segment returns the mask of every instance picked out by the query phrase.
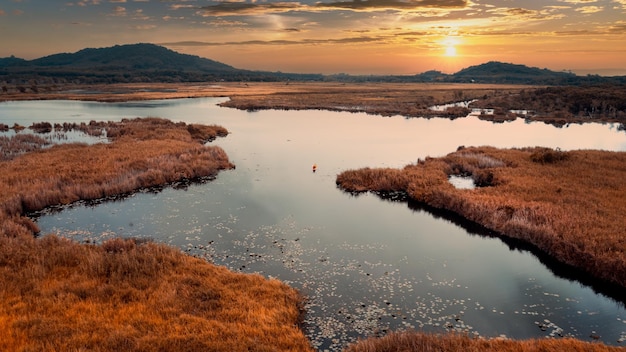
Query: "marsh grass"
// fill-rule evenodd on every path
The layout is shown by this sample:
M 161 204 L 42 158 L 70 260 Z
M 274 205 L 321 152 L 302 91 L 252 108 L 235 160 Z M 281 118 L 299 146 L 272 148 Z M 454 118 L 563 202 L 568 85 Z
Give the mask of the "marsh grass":
M 2 163 L 3 172 L 0 176 L 0 210 L 6 214 L 23 214 L 53 205 L 66 204 L 80 200 L 92 200 L 131 192 L 138 189 L 164 185 L 175 181 L 213 176 L 220 170 L 233 167 L 224 151 L 216 146 L 204 146 L 200 143 L 225 133 L 223 128 L 203 127 L 194 127 L 194 135 L 190 134 L 186 125 L 156 118 L 147 118 L 111 123 L 98 127 L 105 130 L 114 143 L 90 145 L 76 143 L 59 145 L 43 150 L 38 150 Z
M 456 84 L 398 84 L 392 83 L 342 84 L 325 83 L 321 84 L 292 84 L 269 94 L 267 92 L 229 95 L 232 99 L 220 105 L 246 110 L 275 109 L 291 110 L 320 109 L 336 111 L 363 112 L 385 116 L 401 115 L 408 117 L 436 117 L 455 118 L 467 116 L 471 110 L 463 107 L 452 107 L 442 111 L 434 111 L 429 108 L 436 105 L 476 99 L 497 94 L 514 94 L 528 87 L 512 85 L 478 85 Z
M 591 343 L 569 338 L 561 339 L 546 339 L 514 340 L 499 338 L 492 339 L 474 338 L 464 335 L 450 334 L 442 335 L 417 332 L 400 332 L 387 335 L 381 338 L 372 338 L 360 341 L 348 347 L 345 352 L 458 352 L 532 352 L 547 351 L 596 352 L 623 351 L 621 347 L 611 347 L 597 343 Z
M 0 136 L 0 161 L 9 160 L 15 157 L 41 148 L 50 144 L 50 142 L 39 136 L 31 134 L 18 134 L 10 137 L 4 136 Z
M 531 244 L 560 262 L 577 268 L 600 279 L 626 288 L 626 223 L 623 215 L 626 211 L 626 153 L 585 150 L 565 152 L 543 148 L 503 149 L 482 147 L 478 148 L 463 148 L 442 158 L 429 158 L 401 169 L 374 169 L 348 170 L 338 175 L 336 181 L 339 187 L 347 191 L 404 191 L 410 198 L 437 208 L 449 210 L 505 236 L 520 239 Z M 480 187 L 470 190 L 457 189 L 448 182 L 449 175 L 468 172 Z
M 127 239 L 114 239 L 97 246 L 80 244 L 51 235 L 40 239 L 4 237 L 0 238 L 0 279 L 3 284 L 0 293 L 0 351 L 240 351 L 309 351 L 310 347 L 298 327 L 300 297 L 297 291 L 275 280 L 267 280 L 258 275 L 237 274 L 164 245 Z

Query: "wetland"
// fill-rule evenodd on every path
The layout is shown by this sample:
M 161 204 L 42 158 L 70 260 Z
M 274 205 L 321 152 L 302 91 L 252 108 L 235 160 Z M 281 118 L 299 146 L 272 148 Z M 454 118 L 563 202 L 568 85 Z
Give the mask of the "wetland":
M 339 351 L 358 338 L 383 335 L 392 330 L 411 329 L 434 332 L 458 331 L 475 336 L 493 337 L 504 336 L 517 339 L 566 336 L 620 345 L 626 335 L 626 314 L 621 296 L 564 274 L 523 247 L 504 242 L 488 230 L 458 221 L 453 217 L 399 201 L 384 200 L 372 194 L 354 196 L 335 188 L 335 176 L 345 170 L 366 167 L 402 167 L 428 157 L 441 157 L 461 146 L 487 145 L 502 148 L 541 146 L 565 150 L 590 149 L 626 151 L 626 135 L 617 123 L 554 126 L 520 119 L 496 125 L 473 116 L 457 119 L 410 119 L 396 115 L 386 117 L 357 113 L 310 110 L 235 110 L 218 106 L 229 101 L 225 98 L 198 98 L 109 103 L 74 101 L 29 101 L 0 103 L 0 123 L 28 125 L 42 121 L 59 122 L 119 121 L 125 118 L 156 116 L 178 122 L 222 125 L 231 133 L 213 143 L 223 148 L 236 168 L 221 172 L 215 180 L 155 190 L 148 189 L 114 201 L 96 204 L 78 203 L 41 212 L 34 217 L 42 233 L 53 233 L 82 242 L 97 243 L 116 237 L 146 238 L 176 246 L 193 255 L 237 271 L 277 278 L 302 292 L 307 298 L 303 329 L 315 349 Z M 318 167 L 315 173 L 310 172 L 314 163 Z

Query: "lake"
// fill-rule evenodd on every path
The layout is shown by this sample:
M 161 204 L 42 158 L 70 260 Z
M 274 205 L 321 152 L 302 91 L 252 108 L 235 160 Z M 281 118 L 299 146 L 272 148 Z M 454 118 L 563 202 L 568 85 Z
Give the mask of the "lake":
M 442 156 L 463 146 L 489 145 L 501 148 L 535 146 L 570 149 L 599 149 L 626 152 L 626 132 L 611 124 L 568 125 L 561 127 L 521 120 L 497 124 L 470 117 L 452 120 L 373 116 L 368 114 L 319 111 L 243 111 L 218 107 L 223 98 L 205 98 L 116 103 L 57 101 L 0 102 L 0 123 L 28 125 L 34 122 L 74 122 L 154 116 L 191 123 L 220 124 L 232 133 L 213 142 L 225 150 L 237 169 L 220 172 L 215 181 L 138 192 L 123 199 L 92 204 L 80 203 L 42 213 L 36 219 L 43 233 L 52 233 L 82 241 L 99 241 L 116 236 L 149 238 L 176 246 L 183 250 L 234 270 L 277 278 L 302 291 L 307 297 L 304 331 L 318 350 L 338 351 L 359 337 L 382 335 L 391 330 L 411 329 L 435 332 L 454 330 L 485 337 L 504 336 L 517 339 L 568 336 L 590 341 L 592 333 L 608 344 L 621 345 L 626 337 L 625 292 L 602 288 L 514 243 L 502 241 L 486 230 L 446 214 L 403 202 L 383 200 L 373 194 L 351 195 L 336 188 L 335 176 L 344 170 L 365 167 L 402 167 L 421 158 Z

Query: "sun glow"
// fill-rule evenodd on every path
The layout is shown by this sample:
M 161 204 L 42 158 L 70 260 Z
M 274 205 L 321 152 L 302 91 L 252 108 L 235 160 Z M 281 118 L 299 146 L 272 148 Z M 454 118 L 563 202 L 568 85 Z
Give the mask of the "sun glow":
M 452 36 L 448 36 L 444 38 L 444 39 L 441 43 L 444 49 L 444 56 L 449 57 L 456 57 L 457 55 L 457 51 L 456 47 L 460 42 L 460 40 L 456 37 Z
M 454 46 L 450 45 L 445 48 L 445 56 L 450 57 L 455 57 L 457 54 L 456 48 Z

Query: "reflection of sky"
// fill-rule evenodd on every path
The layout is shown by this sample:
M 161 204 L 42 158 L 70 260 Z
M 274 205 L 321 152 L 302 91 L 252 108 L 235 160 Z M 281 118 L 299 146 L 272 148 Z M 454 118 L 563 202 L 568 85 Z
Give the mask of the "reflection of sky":
M 614 342 L 625 329 L 620 319 L 626 319 L 626 311 L 614 302 L 577 283 L 557 278 L 530 253 L 511 250 L 500 240 L 471 235 L 459 226 L 423 211 L 412 211 L 406 204 L 381 201 L 373 195 L 350 196 L 336 189 L 335 178 L 340 171 L 357 167 L 402 166 L 428 156 L 439 156 L 453 151 L 460 145 L 492 145 L 500 147 L 549 146 L 565 149 L 602 147 L 611 150 L 624 150 L 626 133 L 606 125 L 587 125 L 558 128 L 540 123 L 525 124 L 522 120 L 511 123 L 494 124 L 476 119 L 411 119 L 318 111 L 261 111 L 253 113 L 216 107 L 216 99 L 170 101 L 158 106 L 147 105 L 67 104 L 65 111 L 53 102 L 33 102 L 11 103 L 11 109 L 0 109 L 0 122 L 12 125 L 15 116 L 27 116 L 33 121 L 62 121 L 67 116 L 88 120 L 100 117 L 162 116 L 178 120 L 222 125 L 232 133 L 213 142 L 225 150 L 238 168 L 220 173 L 215 181 L 181 190 L 168 189 L 158 194 L 137 194 L 124 201 L 107 203 L 94 208 L 78 207 L 40 218 L 38 223 L 44 231 L 77 232 L 96 237 L 110 235 L 147 236 L 187 248 L 210 243 L 216 255 L 213 260 L 234 270 L 257 272 L 287 280 L 310 295 L 314 305 L 308 318 L 313 325 L 324 319 L 345 323 L 344 310 L 360 322 L 368 322 L 369 316 L 361 311 L 363 305 L 381 310 L 381 323 L 395 328 L 407 328 L 401 323 L 424 324 L 424 329 L 439 332 L 452 314 L 462 314 L 462 320 L 482 335 L 522 338 L 547 336 L 533 322 L 548 319 L 572 335 L 585 339 L 592 330 L 601 330 L 608 343 Z M 334 330 L 339 334 L 359 324 L 345 324 Z M 392 318 L 399 310 L 408 319 L 399 321 Z M 262 255 L 259 260 L 251 259 L 250 253 Z M 311 171 L 312 163 L 319 165 L 316 174 Z M 275 244 L 285 245 L 280 252 Z
M 211 58 L 242 69 L 290 72 L 380 74 L 413 74 L 431 70 L 454 72 L 466 67 L 494 60 L 551 69 L 557 71 L 571 69 L 586 73 L 624 74 L 624 13 L 626 9 L 625 1 L 555 0 L 538 1 L 504 0 L 467 1 L 463 0 L 407 0 L 289 1 L 267 0 L 164 1 L 88 0 L 64 1 L 14 1 L 0 2 L 0 35 L 3 39 L 0 57 L 16 56 L 31 59 L 57 53 L 74 52 L 89 47 L 104 47 L 129 43 L 160 43 L 180 52 Z

